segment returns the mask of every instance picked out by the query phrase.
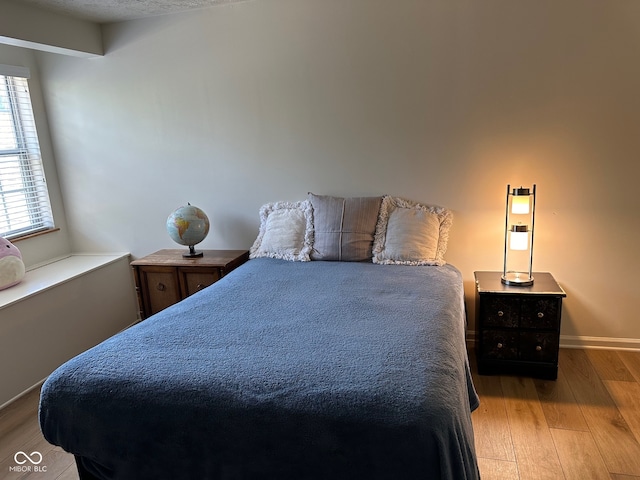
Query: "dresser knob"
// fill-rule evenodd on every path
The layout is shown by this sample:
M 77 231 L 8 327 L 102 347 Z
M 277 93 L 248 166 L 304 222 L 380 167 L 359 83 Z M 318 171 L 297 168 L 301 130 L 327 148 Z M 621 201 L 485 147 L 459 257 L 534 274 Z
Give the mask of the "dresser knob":
M 503 348 L 503 344 L 502 343 L 498 343 L 497 346 L 498 350 L 499 349 Z
M 536 349 L 537 353 L 538 352 L 542 351 L 542 346 L 538 345 L 537 345 L 535 349 Z
M 205 285 L 200 283 L 201 284 L 197 284 L 196 288 L 197 290 L 201 290 L 206 287 L 205 286 Z
M 544 317 L 544 313 L 542 312 L 538 312 L 537 316 L 539 317 L 537 318 L 542 318 Z
M 498 311 L 497 314 L 500 318 L 501 317 L 504 315 L 504 312 L 502 311 Z
M 160 291 L 164 291 L 166 288 L 166 287 L 163 283 L 159 283 L 156 285 L 156 289 Z

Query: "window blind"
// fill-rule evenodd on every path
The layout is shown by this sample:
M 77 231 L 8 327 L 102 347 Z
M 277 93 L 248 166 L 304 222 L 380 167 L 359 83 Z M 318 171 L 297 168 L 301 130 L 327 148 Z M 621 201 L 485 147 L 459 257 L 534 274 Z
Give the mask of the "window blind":
M 0 65 L 0 236 L 10 239 L 52 228 L 54 225 L 40 151 L 27 80 L 29 73 L 25 68 Z

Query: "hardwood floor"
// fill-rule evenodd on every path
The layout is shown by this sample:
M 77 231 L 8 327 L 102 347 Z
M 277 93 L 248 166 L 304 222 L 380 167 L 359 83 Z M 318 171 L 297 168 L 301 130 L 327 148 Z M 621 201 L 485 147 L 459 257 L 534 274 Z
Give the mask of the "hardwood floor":
M 478 375 L 472 350 L 470 356 L 475 384 L 481 400 L 481 406 L 472 414 L 478 459 L 483 480 L 575 479 L 640 480 L 640 352 L 598 350 L 560 349 L 559 376 L 555 382 L 522 377 Z
M 556 382 L 509 376 L 478 376 L 472 351 L 470 356 L 475 384 L 481 399 L 481 406 L 472 414 L 478 459 L 483 480 L 575 479 L 640 480 L 640 352 L 597 350 L 561 349 L 559 378 Z M 0 411 L 0 479 L 78 480 L 73 457 L 62 450 L 47 443 L 41 435 L 37 420 L 38 390 L 36 389 Z M 16 472 L 16 452 L 38 452 L 44 457 L 38 468 L 46 467 L 46 472 Z
M 36 388 L 0 411 L 0 479 L 5 480 L 23 479 L 36 480 L 79 480 L 73 456 L 56 447 L 49 444 L 42 436 L 38 423 L 37 414 L 40 388 Z M 35 460 L 39 458 L 32 452 L 39 452 L 42 456 L 42 460 L 38 465 L 34 465 L 17 452 L 23 452 Z M 17 460 L 23 462 L 23 466 L 16 462 L 15 454 L 19 454 Z M 18 471 L 21 467 L 23 471 Z

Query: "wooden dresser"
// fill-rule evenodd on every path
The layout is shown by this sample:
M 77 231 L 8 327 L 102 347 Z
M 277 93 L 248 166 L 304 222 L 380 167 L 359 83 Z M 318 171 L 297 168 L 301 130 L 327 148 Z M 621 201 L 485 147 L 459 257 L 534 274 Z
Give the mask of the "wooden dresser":
M 549 379 L 557 379 L 559 342 L 562 305 L 562 300 L 566 295 L 550 273 L 534 272 L 534 285 L 524 287 L 504 285 L 501 281 L 501 272 L 475 272 L 476 287 L 475 346 L 479 374 L 495 374 L 500 373 L 525 375 Z
M 131 262 L 134 273 L 140 311 L 140 318 L 144 319 L 170 306 L 212 284 L 234 269 L 248 260 L 249 256 L 248 250 L 204 250 L 204 257 L 186 258 L 182 256 L 184 249 L 167 249 L 159 251 L 140 259 Z

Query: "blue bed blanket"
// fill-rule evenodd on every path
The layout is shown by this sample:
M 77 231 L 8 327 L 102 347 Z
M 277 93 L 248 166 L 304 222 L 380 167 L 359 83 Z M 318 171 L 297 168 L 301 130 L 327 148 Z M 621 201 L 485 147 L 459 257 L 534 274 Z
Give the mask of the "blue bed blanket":
M 101 343 L 58 368 L 42 386 L 39 420 L 46 440 L 76 455 L 80 465 L 98 479 L 479 479 L 470 413 L 479 404 L 470 375 L 465 344 L 465 313 L 461 274 L 453 266 L 425 267 L 329 262 L 289 262 L 267 258 L 251 260 L 208 288 Z

